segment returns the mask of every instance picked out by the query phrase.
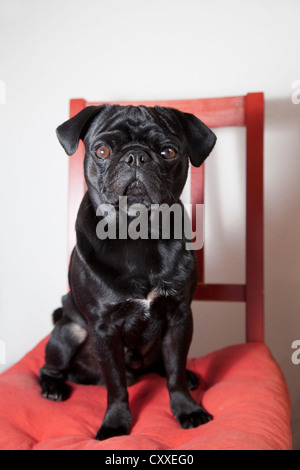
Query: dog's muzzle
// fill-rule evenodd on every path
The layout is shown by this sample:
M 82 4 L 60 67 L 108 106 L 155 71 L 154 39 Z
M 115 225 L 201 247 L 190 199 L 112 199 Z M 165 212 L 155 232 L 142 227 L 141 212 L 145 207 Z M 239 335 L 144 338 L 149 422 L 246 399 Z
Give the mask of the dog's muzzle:
M 149 196 L 146 185 L 144 183 L 146 180 L 145 174 L 147 170 L 147 164 L 151 163 L 152 159 L 150 155 L 145 151 L 141 149 L 130 149 L 121 157 L 120 161 L 128 165 L 131 171 L 131 177 L 126 187 L 124 192 L 124 196 L 127 196 L 129 201 L 131 204 L 138 203 L 146 204 L 147 205 L 151 202 Z
M 120 160 L 120 162 L 123 162 L 127 164 L 133 170 L 134 170 L 141 167 L 146 163 L 150 162 L 152 159 L 150 155 L 146 152 L 140 149 L 135 149 L 137 150 L 130 150 L 124 154 Z

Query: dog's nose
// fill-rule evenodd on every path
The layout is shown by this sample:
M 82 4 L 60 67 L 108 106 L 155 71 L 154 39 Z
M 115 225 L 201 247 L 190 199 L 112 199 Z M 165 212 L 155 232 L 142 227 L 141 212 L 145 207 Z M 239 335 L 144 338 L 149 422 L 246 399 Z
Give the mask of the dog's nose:
M 151 159 L 150 155 L 144 151 L 142 150 L 130 150 L 123 156 L 121 160 L 128 164 L 128 165 L 132 167 L 137 166 L 135 167 L 141 166 L 145 163 L 150 161 Z

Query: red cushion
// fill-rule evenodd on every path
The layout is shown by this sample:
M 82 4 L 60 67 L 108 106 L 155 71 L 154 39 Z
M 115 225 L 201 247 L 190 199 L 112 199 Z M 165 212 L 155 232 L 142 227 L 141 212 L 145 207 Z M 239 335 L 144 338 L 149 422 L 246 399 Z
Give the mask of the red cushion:
M 106 404 L 106 388 L 99 386 L 72 385 L 72 395 L 68 401 L 61 403 L 51 402 L 41 397 L 37 377 L 38 371 L 43 363 L 46 338 L 19 362 L 0 376 L 0 449 L 24 450 L 29 449 L 107 449 L 141 449 L 162 450 L 181 449 L 291 449 L 290 408 L 288 392 L 281 372 L 265 345 L 251 343 L 224 348 L 201 358 L 189 360 L 188 367 L 200 375 L 203 386 L 192 393 L 214 417 L 213 421 L 201 427 L 189 430 L 182 430 L 170 411 L 168 394 L 165 379 L 153 374 L 144 377 L 140 382 L 129 388 L 130 404 L 133 418 L 131 435 L 119 437 L 100 442 L 93 439 L 104 415 Z

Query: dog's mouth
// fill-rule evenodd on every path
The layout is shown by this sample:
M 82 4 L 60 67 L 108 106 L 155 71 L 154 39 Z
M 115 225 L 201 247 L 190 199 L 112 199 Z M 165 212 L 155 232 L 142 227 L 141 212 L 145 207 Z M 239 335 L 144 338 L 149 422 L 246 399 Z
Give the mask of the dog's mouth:
M 124 196 L 128 197 L 128 202 L 130 205 L 138 203 L 143 204 L 147 206 L 151 203 L 149 195 L 147 190 L 145 186 L 140 180 L 136 179 L 135 180 L 130 182 L 126 188 L 124 192 Z
M 129 197 L 130 196 L 138 197 L 142 197 L 147 194 L 147 191 L 144 185 L 141 181 L 137 180 L 135 180 L 129 184 L 125 190 L 125 191 L 124 195 Z

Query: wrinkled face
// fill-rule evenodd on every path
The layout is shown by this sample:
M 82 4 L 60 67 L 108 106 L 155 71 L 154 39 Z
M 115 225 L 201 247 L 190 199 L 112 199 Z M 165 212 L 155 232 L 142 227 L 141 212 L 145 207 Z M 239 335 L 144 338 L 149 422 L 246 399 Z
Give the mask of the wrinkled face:
M 90 197 L 95 209 L 101 204 L 119 205 L 119 197 L 126 196 L 128 205 L 139 203 L 148 207 L 152 204 L 166 204 L 171 205 L 177 202 L 183 189 L 187 176 L 189 161 L 198 168 L 210 153 L 216 142 L 216 136 L 205 124 L 194 115 L 170 108 L 160 107 L 102 105 L 87 107 L 57 128 L 57 137 L 69 156 L 76 152 L 80 138 L 84 141 L 86 152 L 84 164 L 85 177 Z
M 84 140 L 86 149 L 85 166 L 85 176 L 89 192 L 94 204 L 106 203 L 118 205 L 120 196 L 127 196 L 128 205 L 140 203 L 148 207 L 152 204 L 159 204 L 166 203 L 170 205 L 178 201 L 186 180 L 188 169 L 188 149 L 180 127 L 171 112 L 164 116 L 158 110 L 151 108 L 127 106 L 129 107 L 110 107 L 93 121 L 88 130 Z

